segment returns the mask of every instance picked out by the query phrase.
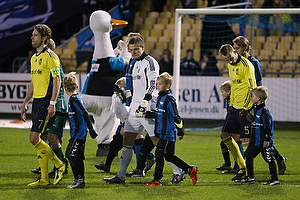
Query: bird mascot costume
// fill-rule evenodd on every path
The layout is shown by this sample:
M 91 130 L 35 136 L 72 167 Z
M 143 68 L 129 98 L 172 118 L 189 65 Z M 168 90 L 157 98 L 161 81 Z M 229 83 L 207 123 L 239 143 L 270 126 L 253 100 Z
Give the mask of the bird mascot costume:
M 110 33 L 112 29 L 122 27 L 127 25 L 127 22 L 122 20 L 114 20 L 106 11 L 99 10 L 92 13 L 90 17 L 90 27 L 94 34 L 95 42 L 95 47 L 93 55 L 91 69 L 87 76 L 82 93 L 82 99 L 87 109 L 93 116 L 95 123 L 95 129 L 98 134 L 97 138 L 98 148 L 96 154 L 98 156 L 107 156 L 109 149 L 109 145 L 120 122 L 112 111 L 111 108 L 112 100 L 112 96 L 114 92 L 114 87 L 115 83 L 122 75 L 125 66 L 128 62 L 130 58 L 130 53 L 127 52 L 126 44 L 119 48 L 120 56 L 116 58 L 112 45 L 110 37 Z

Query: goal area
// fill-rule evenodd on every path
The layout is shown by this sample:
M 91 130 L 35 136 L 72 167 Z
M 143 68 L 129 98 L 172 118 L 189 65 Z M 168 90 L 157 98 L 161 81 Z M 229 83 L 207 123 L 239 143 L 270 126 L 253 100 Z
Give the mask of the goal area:
M 221 9 L 203 8 L 201 9 L 175 9 L 175 24 L 174 47 L 171 51 L 174 56 L 174 67 L 172 92 L 177 100 L 180 114 L 184 119 L 204 119 L 221 120 L 225 118 L 226 112 L 226 105 L 219 89 L 220 85 L 229 79 L 227 65 L 218 52 L 220 46 L 227 43 L 233 45 L 232 40 L 238 36 L 245 36 L 250 42 L 251 49 L 249 53 L 260 61 L 263 75 L 262 80 L 262 84 L 268 88 L 269 95 L 266 103 L 270 110 L 275 121 L 292 122 L 300 122 L 300 105 L 299 101 L 300 93 L 300 56 L 300 27 L 299 23 L 300 9 Z M 185 75 L 181 72 L 180 65 L 181 59 L 185 57 L 187 49 L 192 49 L 194 54 L 194 59 L 200 63 L 202 71 L 194 75 Z M 215 58 L 217 67 L 219 71 L 219 76 L 203 74 L 203 71 L 207 64 L 207 56 Z

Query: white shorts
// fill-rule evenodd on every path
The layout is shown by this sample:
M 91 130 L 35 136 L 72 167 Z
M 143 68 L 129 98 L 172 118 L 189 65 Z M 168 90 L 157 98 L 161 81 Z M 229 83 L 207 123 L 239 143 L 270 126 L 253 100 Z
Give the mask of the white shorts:
M 137 118 L 136 116 L 130 115 L 129 116 L 125 122 L 124 128 L 124 132 L 138 133 L 140 135 L 144 135 L 145 131 L 146 130 L 150 137 L 151 137 L 155 136 L 154 132 L 155 124 L 155 120 L 153 119 Z

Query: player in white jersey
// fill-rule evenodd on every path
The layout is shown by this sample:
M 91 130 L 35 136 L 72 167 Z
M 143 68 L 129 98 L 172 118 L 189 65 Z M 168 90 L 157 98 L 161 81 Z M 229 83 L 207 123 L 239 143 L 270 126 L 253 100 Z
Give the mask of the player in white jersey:
M 139 118 L 146 110 L 150 110 L 155 108 L 156 100 L 158 94 L 156 88 L 156 79 L 159 74 L 159 66 L 156 60 L 152 57 L 148 55 L 144 52 L 144 42 L 142 37 L 134 36 L 129 39 L 128 45 L 128 51 L 132 54 L 132 59 L 136 59 L 133 67 L 132 76 L 133 90 L 132 103 L 130 104 L 129 115 L 125 123 L 124 127 L 123 148 L 122 155 L 120 159 L 120 165 L 118 175 L 112 178 L 104 178 L 103 181 L 110 184 L 121 184 L 125 183 L 125 174 L 128 166 L 132 158 L 133 143 L 137 135 L 141 135 L 144 134 L 145 130 L 147 131 L 153 144 L 156 145 L 158 141 L 154 134 L 154 129 L 155 121 L 152 119 Z

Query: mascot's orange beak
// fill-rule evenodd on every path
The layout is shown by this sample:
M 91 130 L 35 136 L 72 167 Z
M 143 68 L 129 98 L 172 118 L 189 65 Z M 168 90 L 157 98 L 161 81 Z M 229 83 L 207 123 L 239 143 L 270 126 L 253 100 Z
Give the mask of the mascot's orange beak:
M 128 25 L 128 22 L 124 20 L 120 20 L 112 19 L 112 25 L 113 29 L 120 28 L 124 27 Z

